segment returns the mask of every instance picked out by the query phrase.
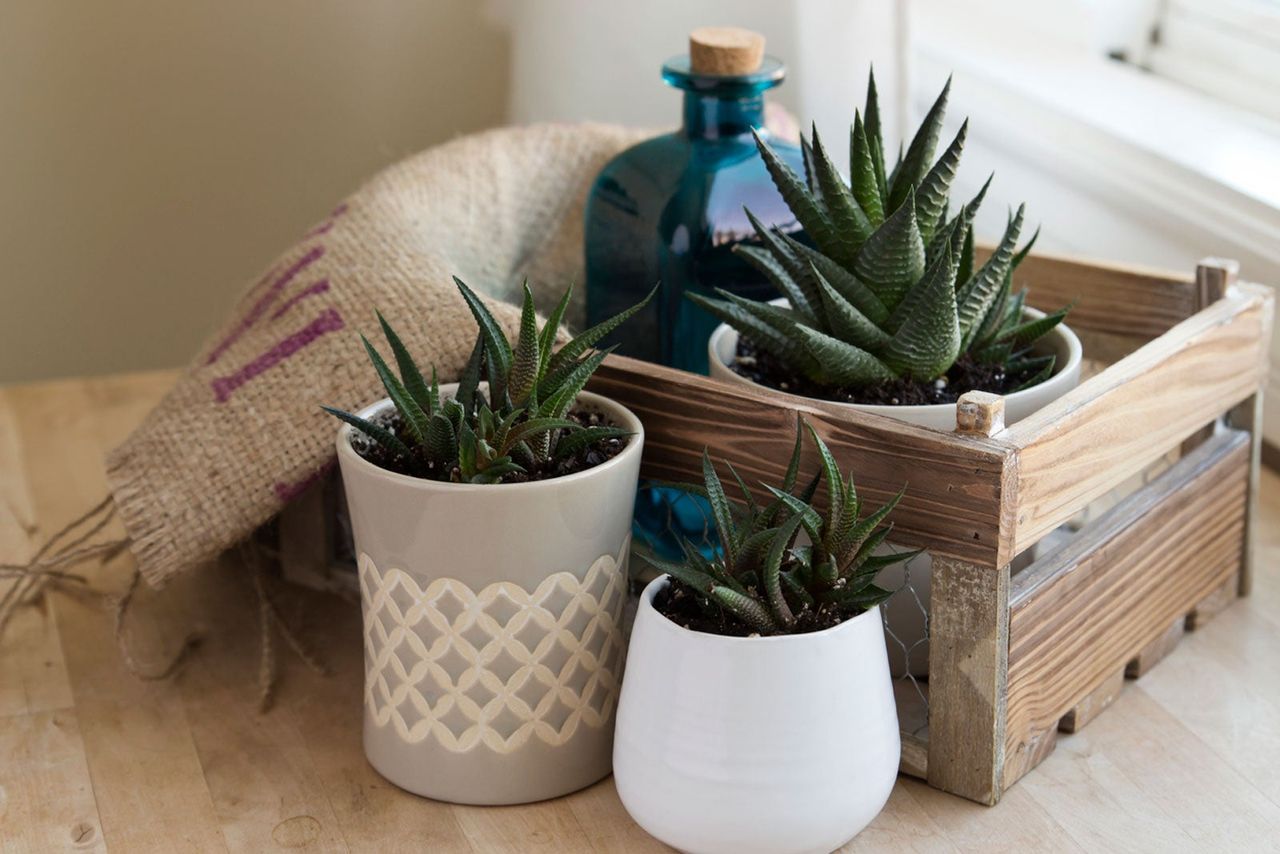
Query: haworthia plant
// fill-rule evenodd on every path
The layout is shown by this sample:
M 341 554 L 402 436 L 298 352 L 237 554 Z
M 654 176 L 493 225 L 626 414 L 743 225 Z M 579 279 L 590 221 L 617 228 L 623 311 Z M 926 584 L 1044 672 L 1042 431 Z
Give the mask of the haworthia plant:
M 707 499 L 720 546 L 711 556 L 704 555 L 694 543 L 683 542 L 685 560 L 677 563 L 642 554 L 644 559 L 695 594 L 702 608 L 721 610 L 729 620 L 752 632 L 766 635 L 791 633 L 819 611 L 833 612 L 838 620 L 855 616 L 885 601 L 892 593 L 873 584 L 878 573 L 886 567 L 913 558 L 919 551 L 881 555 L 874 554 L 893 528 L 884 521 L 902 498 L 902 492 L 875 510 L 865 514 L 851 474 L 843 478 L 829 447 L 802 417 L 798 419 L 795 446 L 782 484 L 765 487 L 772 497 L 767 503 L 758 502 L 731 464 L 726 465 L 742 496 L 741 503 L 729 500 L 717 470 L 704 450 L 702 486 L 686 485 L 685 489 Z M 816 445 L 821 465 L 812 479 L 798 489 L 800 458 L 806 432 Z M 825 481 L 827 499 L 824 511 L 815 505 L 815 495 Z
M 376 348 L 362 335 L 363 345 L 396 411 L 401 429 L 397 431 L 340 409 L 321 408 L 357 429 L 401 468 L 424 478 L 471 483 L 495 483 L 526 478 L 529 473 L 570 457 L 597 443 L 630 435 L 614 425 L 586 426 L 568 418 L 579 394 L 611 349 L 593 351 L 592 347 L 652 299 L 653 291 L 641 303 L 584 331 L 559 348 L 553 346 L 573 289 L 569 287 L 540 328 L 530 289 L 525 283 L 519 334 L 514 346 L 479 297 L 460 278 L 453 279 L 478 324 L 479 334 L 452 398 L 442 396 L 434 367 L 428 383 L 397 334 L 380 313 L 377 317 L 398 369 L 394 372 Z M 487 381 L 487 393 L 479 387 L 482 380 Z
M 773 282 L 789 303 L 787 307 L 754 302 L 719 289 L 720 300 L 689 293 L 689 298 L 739 331 L 743 337 L 779 359 L 797 374 L 828 388 L 856 388 L 898 378 L 929 380 L 945 374 L 963 353 L 980 363 L 1005 365 L 1008 372 L 1027 375 L 1024 386 L 1038 384 L 1053 373 L 1053 355 L 1033 355 L 1032 344 L 1064 319 L 1066 308 L 1035 320 L 1024 317 L 1023 294 L 1012 293 L 1012 273 L 1033 245 L 1035 234 L 1021 249 L 1016 246 L 1024 225 L 1023 206 L 1011 215 L 997 248 L 980 268 L 975 262 L 973 221 L 990 182 L 949 217 L 951 189 L 967 133 L 967 121 L 936 159 L 950 87 L 949 81 L 891 171 L 885 164 L 874 75 L 869 80 L 865 113 L 856 113 L 850 136 L 849 182 L 842 177 L 815 129 L 802 143 L 806 176 L 798 176 L 757 134 L 756 143 L 774 182 L 815 249 L 761 223 L 747 212 L 762 245 L 739 245 L 735 250 Z

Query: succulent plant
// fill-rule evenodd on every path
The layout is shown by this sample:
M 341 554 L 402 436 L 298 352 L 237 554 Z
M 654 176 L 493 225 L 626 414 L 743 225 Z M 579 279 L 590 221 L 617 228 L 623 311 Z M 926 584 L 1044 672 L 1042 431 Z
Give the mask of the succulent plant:
M 569 417 L 579 393 L 611 350 L 590 349 L 648 302 L 652 292 L 640 303 L 584 331 L 556 350 L 553 344 L 573 290 L 568 288 L 540 329 L 529 285 L 525 283 L 519 335 L 514 347 L 479 297 L 457 277 L 453 278 L 479 326 L 477 339 L 452 398 L 442 397 L 434 366 L 429 384 L 397 334 L 379 312 L 378 319 L 397 366 L 398 376 L 368 339 L 361 336 L 366 351 L 394 407 L 397 423 L 378 423 L 330 406 L 321 408 L 360 431 L 394 468 L 425 478 L 468 483 L 495 483 L 530 478 L 591 448 L 630 435 L 612 424 L 585 425 Z
M 1016 246 L 1024 221 L 1024 205 L 1010 217 L 1001 241 L 986 263 L 975 269 L 973 219 L 991 181 L 948 219 L 952 183 L 967 134 L 967 121 L 935 162 L 950 86 L 950 79 L 892 170 L 886 171 L 874 75 L 870 77 L 865 112 L 856 114 L 851 133 L 849 184 L 839 173 L 815 129 L 803 148 L 806 176 L 802 180 L 757 134 L 756 143 L 775 184 L 815 248 L 762 224 L 747 211 L 762 246 L 740 245 L 734 249 L 773 282 L 789 303 L 789 308 L 747 300 L 720 289 L 720 300 L 690 293 L 692 300 L 738 330 L 742 336 L 812 382 L 827 388 L 856 388 L 901 378 L 927 381 L 944 375 L 964 353 L 979 363 L 1005 365 L 1008 373 L 1028 376 L 1023 386 L 1035 385 L 1053 373 L 1053 356 L 1031 354 L 1031 345 L 1065 318 L 1066 309 L 1033 320 L 1023 320 L 1024 293 L 1012 294 L 1012 272 L 1028 252 L 1036 236 L 1020 249 Z
M 741 504 L 730 500 L 710 456 L 704 451 L 702 462 L 704 485 L 683 487 L 708 500 L 719 545 L 708 555 L 687 539 L 682 545 L 686 559 L 676 562 L 641 554 L 646 561 L 671 576 L 672 585 L 693 593 L 700 608 L 710 614 L 718 613 L 752 633 L 781 634 L 809 630 L 842 621 L 877 606 L 892 594 L 872 583 L 882 568 L 913 558 L 919 551 L 884 555 L 873 554 L 893 528 L 883 523 L 902 497 L 903 492 L 865 516 L 852 476 L 844 479 L 829 448 L 807 422 L 800 416 L 793 453 L 780 488 L 765 485 L 773 499 L 761 505 L 731 464 L 725 463 L 742 496 Z M 820 468 L 804 487 L 796 491 L 804 433 L 811 435 L 819 453 Z M 825 479 L 827 500 L 824 511 L 814 505 L 815 493 Z

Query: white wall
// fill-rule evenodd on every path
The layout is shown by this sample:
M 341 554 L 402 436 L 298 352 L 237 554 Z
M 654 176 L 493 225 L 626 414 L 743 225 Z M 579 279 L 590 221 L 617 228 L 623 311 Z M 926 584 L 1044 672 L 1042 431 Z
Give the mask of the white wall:
M 842 139 L 864 99 L 867 70 L 874 62 L 889 136 L 895 136 L 899 88 L 898 4 L 892 0 L 652 0 L 641 3 L 601 2 L 597 0 L 489 0 L 494 18 L 507 24 L 512 35 L 512 83 L 508 116 L 515 122 L 595 120 L 658 128 L 680 124 L 680 93 L 663 85 L 659 72 L 665 59 L 687 52 L 687 33 L 698 26 L 731 25 L 751 28 L 766 36 L 766 51 L 787 63 L 788 80 L 768 96 L 789 109 L 806 129 L 813 120 L 827 138 Z
M 211 2 L 4 0 L 0 4 L 0 382 L 180 365 L 222 316 L 244 284 L 364 178 L 388 162 L 436 142 L 503 121 L 508 75 L 507 37 L 469 0 L 219 0 Z

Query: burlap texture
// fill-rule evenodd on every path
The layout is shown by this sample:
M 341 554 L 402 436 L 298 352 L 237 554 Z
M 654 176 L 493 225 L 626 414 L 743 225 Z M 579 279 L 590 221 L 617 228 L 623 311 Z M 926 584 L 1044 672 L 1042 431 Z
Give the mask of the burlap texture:
M 109 483 L 143 575 L 154 586 L 213 557 L 252 533 L 331 466 L 337 422 L 319 409 L 321 403 L 355 410 L 384 394 L 361 346 L 358 331 L 380 341 L 374 309 L 386 315 L 424 367 L 435 364 L 443 381 L 455 380 L 474 342 L 475 324 L 451 281 L 454 274 L 493 299 L 511 301 L 526 276 L 546 308 L 570 281 L 582 281 L 582 213 L 589 182 L 609 158 L 640 137 L 637 131 L 598 125 L 504 128 L 463 138 L 410 157 L 377 175 L 285 253 L 243 295 L 229 319 L 204 346 L 163 401 L 107 461 Z M 519 314 L 510 306 L 494 305 L 495 314 L 513 331 Z M 579 287 L 572 316 L 581 318 L 583 293 Z

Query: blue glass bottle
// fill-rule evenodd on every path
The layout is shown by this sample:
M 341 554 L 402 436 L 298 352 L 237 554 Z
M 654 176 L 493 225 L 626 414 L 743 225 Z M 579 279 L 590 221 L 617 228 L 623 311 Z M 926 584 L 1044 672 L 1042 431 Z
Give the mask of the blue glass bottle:
M 599 322 L 640 301 L 656 282 L 661 285 L 658 297 L 620 328 L 612 340 L 623 354 L 699 373 L 707 373 L 707 342 L 718 321 L 683 297 L 688 292 L 711 294 L 716 286 L 753 299 L 770 299 L 778 294 L 764 276 L 731 251 L 737 242 L 758 240 L 744 212 L 744 205 L 763 223 L 794 233 L 800 228 L 776 189 L 757 150 L 751 131 L 755 128 L 800 175 L 804 170 L 800 147 L 770 136 L 765 126 L 764 92 L 782 82 L 786 70 L 779 60 L 766 56 L 758 70 L 747 75 L 725 76 L 693 73 L 688 55 L 667 61 L 662 70 L 663 81 L 684 91 L 683 126 L 679 131 L 648 140 L 623 152 L 604 167 L 587 198 L 585 232 L 588 324 Z M 666 558 L 679 558 L 681 537 L 703 544 L 705 553 L 716 547 L 706 500 L 676 490 L 642 485 L 636 499 L 635 537 Z
M 770 136 L 764 126 L 764 92 L 782 82 L 786 70 L 778 59 L 765 57 L 758 71 L 729 77 L 691 72 L 688 55 L 669 60 L 661 70 L 665 82 L 684 91 L 683 126 L 679 131 L 648 140 L 623 152 L 606 165 L 591 188 L 586 207 L 585 240 L 588 324 L 598 322 L 638 302 L 658 282 L 660 295 L 641 314 L 627 321 L 612 340 L 624 354 L 700 373 L 707 373 L 706 342 L 719 321 L 684 298 L 686 292 L 710 294 L 716 286 L 755 300 L 778 296 L 764 276 L 730 251 L 737 242 L 757 240 L 742 208 L 747 207 L 764 223 L 792 233 L 800 228 L 773 184 L 750 133 L 754 127 L 799 174 L 804 174 L 800 147 Z

